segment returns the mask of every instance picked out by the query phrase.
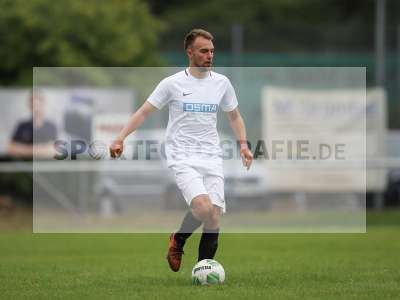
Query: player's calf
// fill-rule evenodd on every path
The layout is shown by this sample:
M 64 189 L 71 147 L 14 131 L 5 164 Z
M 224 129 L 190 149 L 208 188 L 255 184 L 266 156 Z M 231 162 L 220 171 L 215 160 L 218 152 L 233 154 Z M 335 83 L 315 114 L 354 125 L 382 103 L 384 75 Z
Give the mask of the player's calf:
M 194 231 L 201 226 L 202 222 L 193 215 L 191 211 L 188 211 L 185 216 L 179 229 L 175 234 L 174 237 L 177 242 L 178 246 L 183 249 L 184 246 L 187 238 L 189 238 Z
M 216 253 L 218 246 L 219 228 L 213 229 L 211 229 L 203 228 L 203 232 L 201 238 L 199 246 L 198 257 L 198 261 L 200 261 L 204 259 L 213 259 Z
M 171 234 L 168 248 L 167 259 L 170 267 L 173 271 L 177 272 L 180 268 L 181 263 L 182 259 L 182 255 L 184 254 L 183 249 L 186 241 L 190 236 L 203 222 L 193 216 L 192 212 L 188 211 L 185 216 L 179 229 L 175 234 Z
M 205 259 L 213 259 L 216 253 L 218 247 L 219 229 L 219 222 L 220 220 L 221 210 L 218 206 L 213 206 L 212 211 L 207 220 L 205 221 L 199 247 L 198 257 L 198 261 Z

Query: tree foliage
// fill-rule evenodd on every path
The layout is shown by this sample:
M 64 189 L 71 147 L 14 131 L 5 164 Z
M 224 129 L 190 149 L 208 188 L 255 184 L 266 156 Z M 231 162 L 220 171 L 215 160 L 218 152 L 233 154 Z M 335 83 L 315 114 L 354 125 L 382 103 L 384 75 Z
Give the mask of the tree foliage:
M 156 51 L 158 33 L 161 29 L 161 23 L 152 17 L 146 5 L 139 0 L 118 0 L 110 1 L 88 0 L 84 1 L 74 0 L 53 1 L 45 0 L 26 1 L 22 0 L 1 0 L 0 5 L 0 37 L 1 41 L 0 54 L 0 81 L 4 84 L 30 84 L 32 80 L 32 66 L 137 66 L 156 65 L 160 62 Z
M 375 10 L 376 0 L 278 0 L 255 0 L 246 2 L 242 0 L 206 0 L 198 2 L 182 1 L 175 0 L 162 6 L 155 0 L 150 2 L 168 26 L 168 30 L 164 33 L 162 39 L 164 47 L 174 51 L 181 48 L 183 35 L 192 28 L 197 28 L 201 27 L 209 30 L 215 35 L 217 50 L 231 50 L 231 25 L 237 23 L 243 26 L 245 51 L 292 52 L 373 52 L 374 42 Z M 387 0 L 387 36 L 389 45 L 395 36 L 393 29 L 398 23 L 400 8 L 400 1 L 394 0 Z

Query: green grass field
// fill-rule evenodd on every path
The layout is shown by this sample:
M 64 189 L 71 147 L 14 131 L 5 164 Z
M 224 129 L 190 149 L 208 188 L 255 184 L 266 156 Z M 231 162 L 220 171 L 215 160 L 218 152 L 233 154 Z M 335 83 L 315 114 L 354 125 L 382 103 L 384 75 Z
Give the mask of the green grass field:
M 368 215 L 368 234 L 226 234 L 221 236 L 219 250 L 216 259 L 222 263 L 226 272 L 226 284 L 219 286 L 192 286 L 190 273 L 196 259 L 199 235 L 195 235 L 188 241 L 182 269 L 177 274 L 169 271 L 165 258 L 167 235 L 155 234 L 32 234 L 25 230 L 0 232 L 0 299 L 210 299 L 400 299 L 400 211 L 382 214 Z

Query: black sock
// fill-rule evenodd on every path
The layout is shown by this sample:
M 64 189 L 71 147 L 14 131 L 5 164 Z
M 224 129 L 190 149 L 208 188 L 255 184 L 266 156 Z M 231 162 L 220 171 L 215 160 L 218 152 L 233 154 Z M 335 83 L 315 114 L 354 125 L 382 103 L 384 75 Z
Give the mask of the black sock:
M 198 261 L 200 261 L 204 259 L 213 259 L 217 250 L 218 245 L 219 229 L 220 228 L 214 229 L 208 229 L 204 228 L 203 231 L 200 242 L 199 247 L 199 252 Z
M 175 234 L 175 239 L 180 247 L 183 248 L 185 244 L 187 238 L 189 238 L 194 231 L 201 226 L 202 222 L 194 217 L 191 211 L 189 210 L 185 216 L 183 220 L 180 228 Z

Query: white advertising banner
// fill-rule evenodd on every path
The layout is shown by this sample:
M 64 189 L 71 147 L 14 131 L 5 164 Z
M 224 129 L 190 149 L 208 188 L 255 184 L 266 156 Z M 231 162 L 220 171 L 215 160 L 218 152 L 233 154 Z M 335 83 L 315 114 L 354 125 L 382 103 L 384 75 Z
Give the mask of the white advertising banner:
M 266 143 L 267 153 L 266 166 L 271 179 L 270 186 L 272 190 L 289 191 L 363 192 L 368 188 L 382 189 L 384 185 L 384 171 L 367 173 L 366 160 L 382 157 L 384 152 L 385 114 L 384 103 L 385 97 L 383 92 L 379 90 L 369 91 L 367 96 L 365 89 L 350 89 L 346 90 L 328 89 L 294 89 L 268 86 L 263 91 L 263 136 Z

